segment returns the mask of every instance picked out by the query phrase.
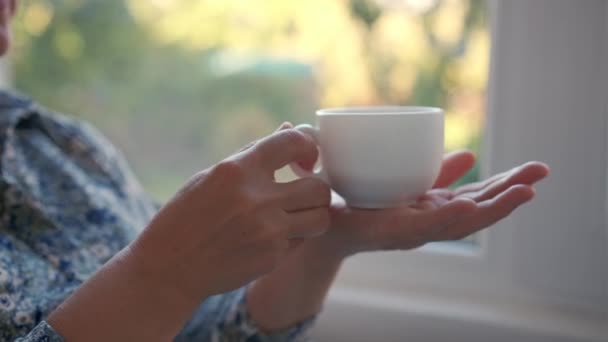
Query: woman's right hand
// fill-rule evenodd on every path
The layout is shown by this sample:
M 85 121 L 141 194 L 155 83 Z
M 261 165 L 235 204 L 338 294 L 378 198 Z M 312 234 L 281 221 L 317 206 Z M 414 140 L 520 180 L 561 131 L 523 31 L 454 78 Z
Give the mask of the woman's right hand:
M 272 270 L 288 250 L 292 240 L 298 240 L 323 233 L 329 226 L 330 189 L 319 180 L 309 179 L 296 180 L 290 183 L 278 183 L 274 181 L 274 171 L 291 162 L 313 163 L 317 156 L 316 145 L 301 133 L 291 129 L 279 131 L 259 141 L 245 150 L 194 176 L 156 216 L 149 225 L 134 242 L 117 254 L 80 287 L 48 317 L 48 321 L 66 340 L 81 341 L 164 341 L 173 339 L 205 297 L 237 288 Z
M 163 284 L 166 290 L 187 296 L 187 300 L 199 301 L 207 296 L 235 289 L 273 270 L 289 248 L 291 240 L 315 236 L 324 232 L 329 226 L 330 189 L 324 182 L 314 179 L 302 179 L 287 183 L 277 183 L 274 179 L 274 171 L 292 162 L 313 163 L 317 157 L 317 147 L 309 138 L 297 131 L 289 129 L 279 131 L 257 142 L 245 150 L 194 176 L 157 215 L 130 248 L 130 253 L 137 261 L 138 269 L 143 277 L 157 284 Z

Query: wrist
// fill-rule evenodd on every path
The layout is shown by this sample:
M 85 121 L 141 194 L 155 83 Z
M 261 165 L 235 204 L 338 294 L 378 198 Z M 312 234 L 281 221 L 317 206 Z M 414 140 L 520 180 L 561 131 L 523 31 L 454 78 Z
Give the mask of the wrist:
M 165 340 L 173 338 L 187 321 L 196 306 L 171 292 L 159 283 L 143 275 L 136 256 L 129 247 L 116 255 L 109 261 L 51 314 L 48 319 L 50 325 L 67 340 L 79 340 L 102 341 L 123 339 L 124 340 Z
M 193 297 L 176 285 L 176 281 L 171 273 L 162 272 L 162 268 L 158 269 L 149 266 L 142 258 L 147 258 L 148 256 L 145 250 L 140 250 L 138 244 L 131 244 L 120 252 L 117 262 L 122 264 L 119 272 L 125 274 L 122 281 L 127 283 L 128 289 L 131 293 L 131 306 L 136 307 L 140 320 L 148 325 L 155 326 L 164 332 L 169 332 L 167 336 L 173 338 L 190 318 L 196 309 L 205 298 Z M 163 336 L 160 332 L 157 336 Z M 154 262 L 154 259 L 148 261 Z
M 310 258 L 322 260 L 325 263 L 329 265 L 339 265 L 347 258 L 355 253 L 345 244 L 337 239 L 333 236 L 330 236 L 331 232 L 324 235 L 306 241 L 301 248 L 308 254 Z
M 307 240 L 290 253 L 289 257 L 281 263 L 277 269 L 255 281 L 248 289 L 247 296 L 247 306 L 254 321 L 263 331 L 270 332 L 282 331 L 316 315 L 320 312 L 329 289 L 344 259 L 323 243 L 313 243 L 313 240 Z
M 198 287 L 195 289 L 190 289 L 189 282 L 181 278 L 178 266 L 166 264 L 158 252 L 144 241 L 140 237 L 121 252 L 124 256 L 126 267 L 135 281 L 144 284 L 148 284 L 147 290 L 164 297 L 178 309 L 187 310 L 196 308 L 203 300 L 211 295 L 210 291 L 206 291 Z M 197 271 L 204 272 L 202 269 Z

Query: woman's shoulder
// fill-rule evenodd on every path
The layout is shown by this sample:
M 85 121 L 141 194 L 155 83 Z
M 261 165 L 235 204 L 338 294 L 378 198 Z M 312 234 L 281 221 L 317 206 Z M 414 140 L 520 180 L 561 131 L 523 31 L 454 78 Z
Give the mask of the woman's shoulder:
M 27 97 L 12 91 L 0 90 L 0 139 L 2 139 L 15 124 L 19 122 L 20 118 L 24 117 L 29 110 L 34 104 L 32 100 Z
M 9 107 L 7 108 L 25 107 L 29 106 L 33 101 L 28 97 L 16 91 L 0 90 L 0 108 Z
M 0 90 L 0 168 L 5 155 L 22 143 L 25 139 L 17 139 L 22 135 L 34 132 L 42 135 L 67 157 L 75 157 L 79 160 L 86 159 L 96 164 L 110 164 L 121 163 L 122 156 L 106 137 L 98 130 L 86 122 L 69 115 L 62 114 L 44 107 L 26 96 L 14 91 Z
M 104 135 L 90 124 L 70 116 L 61 114 L 43 107 L 25 96 L 12 92 L 0 91 L 0 193 L 2 184 L 23 188 L 26 193 L 43 188 L 50 183 L 59 184 L 74 182 L 89 187 L 95 186 L 114 193 L 120 198 L 136 202 L 148 202 L 148 198 L 130 168 L 124 157 Z M 40 190 L 41 194 L 49 191 Z
M 12 90 L 0 90 L 0 129 L 5 130 L 14 130 L 20 128 L 45 130 L 47 134 L 54 135 L 61 134 L 73 136 L 78 134 L 87 135 L 101 135 L 92 126 L 85 122 L 68 115 L 58 113 L 39 104 L 27 96 Z
M 12 90 L 0 90 L 0 140 L 12 137 L 20 130 L 37 130 L 42 131 L 51 138 L 60 140 L 64 136 L 85 136 L 93 134 L 98 135 L 91 126 L 84 122 L 69 116 L 57 113 L 40 105 L 27 96 Z

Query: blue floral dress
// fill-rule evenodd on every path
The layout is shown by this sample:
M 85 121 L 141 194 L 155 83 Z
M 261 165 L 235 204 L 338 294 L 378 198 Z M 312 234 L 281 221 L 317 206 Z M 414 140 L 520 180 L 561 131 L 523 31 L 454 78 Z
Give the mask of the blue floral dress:
M 135 238 L 156 212 L 157 206 L 143 191 L 121 155 L 108 141 L 89 125 L 45 110 L 26 98 L 0 90 L 0 341 L 64 341 L 45 320 L 48 315 L 109 259 Z M 306 321 L 280 333 L 266 335 L 257 328 L 247 312 L 245 304 L 245 288 L 206 299 L 176 338 L 177 341 L 302 341 L 312 321 Z

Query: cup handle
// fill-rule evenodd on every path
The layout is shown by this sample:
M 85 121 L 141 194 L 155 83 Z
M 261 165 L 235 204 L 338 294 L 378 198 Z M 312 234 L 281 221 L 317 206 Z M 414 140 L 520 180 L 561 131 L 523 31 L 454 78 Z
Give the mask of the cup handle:
M 293 172 L 299 177 L 303 178 L 312 177 L 320 179 L 328 183 L 328 177 L 322 164 L 317 170 L 309 171 L 304 169 L 297 163 L 290 163 L 289 165 Z M 319 131 L 318 129 L 308 124 L 301 124 L 293 128 L 299 131 L 312 138 L 315 143 L 320 147 Z M 321 160 L 321 152 L 319 149 L 319 160 Z

